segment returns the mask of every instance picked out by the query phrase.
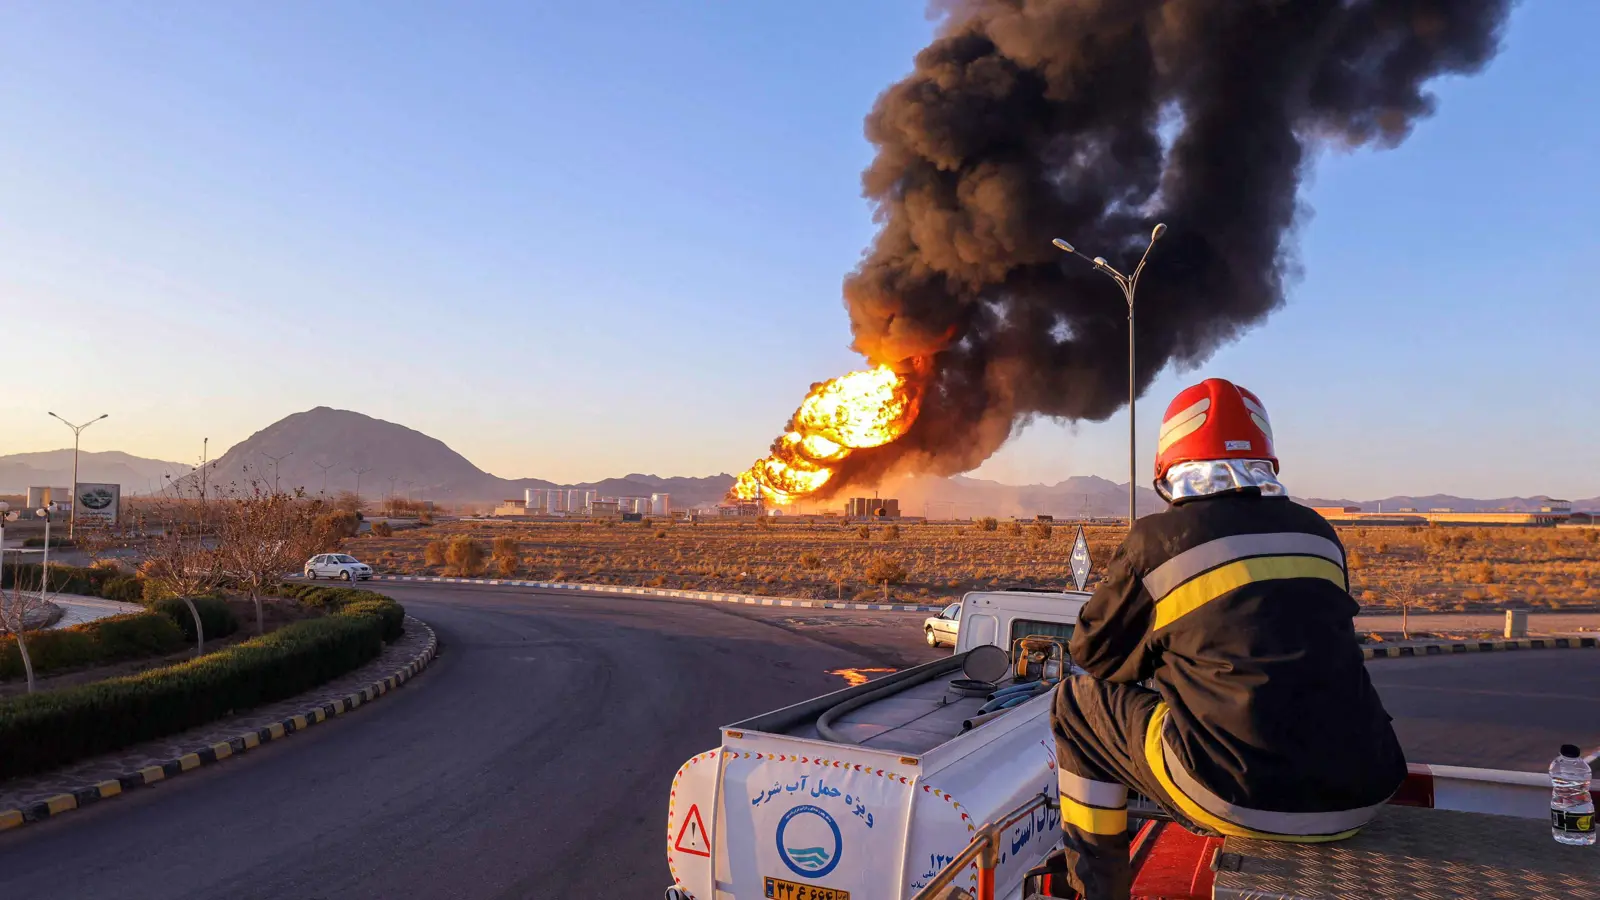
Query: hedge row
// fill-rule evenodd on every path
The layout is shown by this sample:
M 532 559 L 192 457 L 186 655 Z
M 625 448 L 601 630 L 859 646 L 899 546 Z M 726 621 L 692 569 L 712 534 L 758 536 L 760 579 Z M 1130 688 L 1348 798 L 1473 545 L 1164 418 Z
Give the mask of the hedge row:
M 404 609 L 385 595 L 372 591 L 353 588 L 326 586 L 307 583 L 286 583 L 279 586 L 277 594 L 296 600 L 306 606 L 336 610 L 343 612 L 360 612 L 378 615 L 384 621 L 384 640 L 393 641 L 403 633 Z
M 27 640 L 27 646 L 36 677 L 75 667 L 99 665 L 177 652 L 195 641 L 193 618 L 182 602 L 174 600 L 158 604 L 154 611 L 106 618 L 76 626 L 32 633 Z M 238 621 L 227 604 L 219 600 L 203 598 L 195 601 L 208 639 L 227 636 L 238 629 Z M 15 636 L 0 637 L 0 681 L 26 677 Z
M 233 712 L 285 699 L 351 671 L 379 656 L 390 618 L 405 616 L 402 607 L 380 594 L 344 603 L 330 616 L 299 622 L 201 658 L 135 675 L 77 687 L 0 700 L 0 779 L 47 771 L 87 757 L 192 728 Z
M 106 567 L 82 567 L 51 564 L 49 592 L 99 596 L 108 581 L 119 575 L 117 570 Z M 41 563 L 27 563 L 13 562 L 0 569 L 0 587 L 10 588 L 16 586 L 29 590 L 36 590 L 40 587 L 43 567 Z

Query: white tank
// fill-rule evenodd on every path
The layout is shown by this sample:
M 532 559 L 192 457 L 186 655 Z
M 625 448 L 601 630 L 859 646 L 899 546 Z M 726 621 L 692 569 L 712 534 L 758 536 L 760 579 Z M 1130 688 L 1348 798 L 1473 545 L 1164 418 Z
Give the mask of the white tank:
M 585 492 L 581 490 L 573 489 L 568 491 L 566 500 L 568 512 L 577 513 L 585 511 L 587 507 L 585 500 Z
M 670 494 L 666 493 L 656 493 L 651 495 L 651 514 L 659 516 L 671 516 Z
M 593 490 L 584 490 L 584 507 L 590 507 L 598 498 L 598 492 Z
M 553 513 L 558 513 L 566 511 L 566 493 L 559 489 L 550 489 L 548 492 L 548 512 Z

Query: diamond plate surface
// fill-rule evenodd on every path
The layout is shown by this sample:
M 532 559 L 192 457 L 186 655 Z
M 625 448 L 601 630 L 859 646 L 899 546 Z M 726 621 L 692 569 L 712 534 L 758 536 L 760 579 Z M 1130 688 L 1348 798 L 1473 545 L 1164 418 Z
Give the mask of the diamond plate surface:
M 1330 900 L 1338 898 L 1404 898 L 1408 900 L 1501 900 L 1567 900 L 1600 898 L 1600 846 L 1568 847 L 1553 842 L 1546 821 L 1440 810 L 1385 807 L 1378 818 L 1354 838 L 1331 844 L 1311 845 L 1229 838 L 1217 855 L 1214 897 L 1220 900 Z

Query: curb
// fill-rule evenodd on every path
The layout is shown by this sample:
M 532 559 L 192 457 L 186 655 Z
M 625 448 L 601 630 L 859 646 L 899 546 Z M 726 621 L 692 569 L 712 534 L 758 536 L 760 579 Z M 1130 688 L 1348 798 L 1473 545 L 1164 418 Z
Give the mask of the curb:
M 781 599 L 777 597 L 610 585 L 598 585 L 494 579 L 459 578 L 432 576 L 373 575 L 371 581 L 473 584 L 480 585 L 568 590 L 583 592 L 617 593 L 753 605 L 835 609 L 858 611 L 885 611 L 938 613 L 949 604 L 935 606 L 908 604 L 877 604 L 834 601 Z
M 173 759 L 107 780 L 74 789 L 23 809 L 0 810 L 0 832 L 52 818 L 119 795 L 132 788 L 151 785 L 252 750 L 264 744 L 276 741 L 369 703 L 400 686 L 423 671 L 438 654 L 438 639 L 432 628 L 414 617 L 406 616 L 411 625 L 428 631 L 428 641 L 422 652 L 393 674 L 337 701 L 323 704 L 251 732 L 246 732 L 226 741 L 214 743 Z
M 1553 638 L 1529 638 L 1458 642 L 1418 642 L 1376 647 L 1363 646 L 1363 659 L 1448 655 L 1462 653 L 1539 649 L 1600 648 L 1600 638 L 1586 637 L 1557 637 Z

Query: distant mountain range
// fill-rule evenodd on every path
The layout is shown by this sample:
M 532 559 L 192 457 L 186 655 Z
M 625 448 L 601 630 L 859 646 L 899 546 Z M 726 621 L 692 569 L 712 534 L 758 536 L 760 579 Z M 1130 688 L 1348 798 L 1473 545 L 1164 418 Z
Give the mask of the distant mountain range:
M 166 476 L 181 477 L 192 470 L 193 465 L 142 458 L 118 451 L 80 452 L 79 457 L 79 481 L 122 484 L 125 494 L 142 493 L 160 489 Z M 65 449 L 0 456 L 0 493 L 23 493 L 29 486 L 69 487 L 72 481 L 73 450 Z
M 734 481 L 729 473 L 695 478 L 634 474 L 583 484 L 560 484 L 536 478 L 506 479 L 487 473 L 437 439 L 410 428 L 351 411 L 320 407 L 276 421 L 228 450 L 209 467 L 207 479 L 212 486 L 243 485 L 254 479 L 284 487 L 336 493 L 358 489 L 366 499 L 379 498 L 391 492 L 450 504 L 521 499 L 528 488 L 587 488 L 608 496 L 646 496 L 652 493 L 670 493 L 677 508 L 710 505 L 720 502 Z M 1075 476 L 1053 484 L 1010 485 L 966 476 L 939 478 L 918 476 L 883 484 L 875 494 L 899 498 L 903 514 L 948 518 L 1050 514 L 1057 516 L 1126 516 L 1128 487 L 1097 476 Z M 80 454 L 80 480 L 120 483 L 127 495 L 159 490 L 167 479 L 195 478 L 190 465 L 140 458 L 114 451 Z M 1460 511 L 1537 509 L 1545 497 L 1517 497 L 1486 500 L 1436 495 L 1355 501 L 1308 498 L 1300 501 L 1314 506 L 1356 506 L 1367 511 L 1448 507 Z M 71 482 L 71 450 L 0 456 L 0 492 L 19 493 L 30 485 L 65 486 Z M 1157 512 L 1165 506 L 1151 488 L 1138 488 L 1139 513 Z M 800 513 L 840 508 L 844 498 L 800 504 Z M 1600 497 L 1572 501 L 1575 509 L 1600 509 Z

